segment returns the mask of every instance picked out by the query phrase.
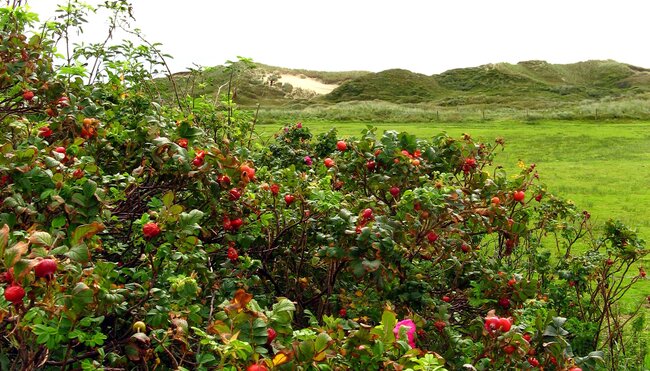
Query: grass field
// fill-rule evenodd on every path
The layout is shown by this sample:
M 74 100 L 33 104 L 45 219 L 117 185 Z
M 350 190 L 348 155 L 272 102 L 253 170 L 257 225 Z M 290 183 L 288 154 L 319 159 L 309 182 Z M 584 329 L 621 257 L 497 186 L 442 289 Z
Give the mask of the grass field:
M 464 133 L 469 133 L 472 137 L 485 141 L 492 141 L 498 137 L 504 138 L 506 143 L 505 151 L 497 156 L 496 164 L 503 166 L 512 173 L 518 171 L 517 164 L 520 159 L 527 164 L 535 163 L 540 174 L 540 179 L 547 187 L 550 192 L 574 201 L 577 206 L 590 212 L 595 223 L 600 224 L 610 218 L 620 220 L 639 231 L 639 235 L 647 241 L 650 237 L 650 150 L 650 121 L 614 121 L 606 122 L 582 121 L 496 122 L 459 123 L 381 123 L 373 124 L 381 131 L 388 130 L 407 131 L 423 138 L 429 138 L 444 131 L 455 138 Z M 341 122 L 302 122 L 314 133 L 320 133 L 336 127 L 341 137 L 358 136 L 367 123 Z M 630 307 L 650 294 L 650 283 L 646 282 L 631 290 L 624 304 Z M 263 137 L 280 129 L 280 125 L 260 125 L 257 129 Z M 648 266 L 650 259 L 646 258 L 644 265 Z

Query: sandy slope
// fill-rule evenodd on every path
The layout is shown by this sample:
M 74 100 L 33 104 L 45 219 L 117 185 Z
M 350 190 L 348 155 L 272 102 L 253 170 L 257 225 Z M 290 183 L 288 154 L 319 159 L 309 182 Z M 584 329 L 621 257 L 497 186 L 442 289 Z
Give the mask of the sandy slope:
M 337 87 L 339 86 L 335 84 L 325 84 L 318 80 L 312 78 L 306 77 L 303 75 L 282 74 L 278 82 L 291 84 L 295 88 L 297 88 L 314 91 L 315 93 L 323 95 L 329 93 Z

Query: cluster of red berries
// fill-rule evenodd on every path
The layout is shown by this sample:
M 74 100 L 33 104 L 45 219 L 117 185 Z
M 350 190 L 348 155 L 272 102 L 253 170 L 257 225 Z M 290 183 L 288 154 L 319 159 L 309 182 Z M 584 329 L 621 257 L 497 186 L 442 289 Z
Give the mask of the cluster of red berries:
M 476 169 L 477 165 L 476 159 L 472 157 L 467 157 L 469 158 L 466 158 L 463 164 L 462 169 L 465 174 L 467 174 Z
M 177 144 L 181 147 L 186 149 L 187 148 L 189 143 L 188 139 L 184 138 L 181 138 L 177 140 Z
M 224 216 L 223 221 L 223 226 L 224 230 L 229 231 L 237 231 L 243 224 L 243 222 L 241 218 L 230 219 L 230 217 L 226 216 Z
M 509 318 L 502 318 L 495 316 L 490 317 L 486 317 L 485 319 L 484 328 L 491 334 L 495 334 L 498 330 L 504 333 L 510 331 L 512 324 Z
M 5 299 L 15 305 L 21 305 L 26 293 L 23 287 L 15 280 L 13 267 L 4 273 L 4 279 L 9 285 L 4 292 Z M 34 274 L 37 279 L 43 278 L 48 281 L 52 279 L 57 269 L 57 265 L 56 261 L 50 258 L 46 258 L 37 263 L 34 267 Z
M 198 150 L 195 155 L 195 157 L 192 162 L 194 166 L 199 167 L 203 165 L 204 164 L 204 160 L 206 153 L 206 152 L 202 150 Z

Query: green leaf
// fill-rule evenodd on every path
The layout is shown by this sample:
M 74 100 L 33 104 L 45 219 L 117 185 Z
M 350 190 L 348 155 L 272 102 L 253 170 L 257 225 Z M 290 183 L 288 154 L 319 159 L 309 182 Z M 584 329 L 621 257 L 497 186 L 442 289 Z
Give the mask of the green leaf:
M 177 205 L 171 205 L 173 206 L 169 207 L 169 212 L 173 215 L 178 215 L 182 213 L 183 211 L 183 206 L 181 205 L 175 204 Z
M 23 150 L 19 150 L 15 152 L 17 162 L 25 162 L 29 161 L 33 159 L 37 152 L 37 149 L 35 148 L 30 147 Z
M 202 353 L 197 356 L 197 362 L 201 365 L 205 364 L 210 365 L 215 361 L 216 361 L 216 357 L 213 355 L 209 353 Z
M 62 255 L 66 254 L 69 250 L 69 248 L 65 245 L 61 245 L 50 250 L 50 255 Z
M 82 282 L 78 282 L 75 286 L 72 291 L 72 295 L 66 298 L 66 305 L 70 308 L 76 313 L 80 313 L 85 310 L 88 306 L 90 304 L 94 302 L 93 292 L 86 284 Z
M 104 230 L 105 228 L 103 224 L 96 222 L 92 222 L 94 223 L 82 225 L 76 228 L 74 232 L 72 233 L 71 242 L 72 245 L 77 245 L 84 241 L 84 240 L 88 239 L 92 237 L 96 234 Z
M 87 207 L 87 200 L 82 194 L 78 193 L 74 193 L 71 198 L 71 201 L 76 204 L 83 207 Z
M 63 215 L 61 215 L 52 220 L 51 227 L 54 229 L 58 229 L 65 226 L 67 222 L 67 220 L 65 216 Z
M 320 353 L 327 349 L 332 339 L 331 338 L 328 334 L 323 332 L 318 335 L 315 342 L 315 349 L 316 353 Z
M 173 205 L 174 197 L 174 193 L 170 191 L 166 193 L 162 198 L 163 205 L 168 208 L 169 208 Z
M 358 260 L 356 260 L 351 262 L 351 266 L 353 274 L 357 277 L 359 278 L 363 276 L 364 275 L 366 271 L 362 262 Z
M 96 182 L 92 181 L 93 180 L 88 180 L 83 184 L 82 188 L 85 196 L 88 198 L 92 197 L 95 193 L 97 186 Z
M 394 312 L 389 310 L 385 310 L 382 315 L 381 326 L 382 326 L 381 339 L 385 344 L 392 344 L 395 340 L 395 336 L 393 332 L 393 329 L 397 323 L 397 318 Z
M 306 362 L 311 361 L 315 354 L 314 343 L 313 341 L 309 340 L 302 342 L 298 347 L 298 351 L 296 355 L 297 358 L 302 362 Z
M 159 147 L 173 143 L 169 138 L 165 137 L 157 137 L 152 141 L 155 146 Z
M 49 247 L 53 245 L 54 241 L 54 239 L 49 233 L 40 231 L 34 231 L 29 238 L 29 242 L 34 245 Z
M 184 212 L 180 214 L 180 225 L 181 229 L 188 233 L 192 233 L 194 229 L 200 229 L 198 222 L 202 219 L 204 214 L 202 211 L 194 209 L 187 213 Z
M 272 305 L 272 309 L 273 313 L 288 312 L 295 312 L 296 309 L 294 303 L 292 302 L 288 299 L 283 297 L 281 297 L 277 298 L 278 302 Z
M 90 252 L 87 245 L 85 243 L 81 243 L 72 247 L 65 255 L 75 262 L 83 264 L 88 262 L 90 259 Z
M 4 255 L 5 263 L 5 267 L 12 267 L 15 263 L 19 261 L 23 255 L 27 252 L 28 248 L 28 242 L 20 241 L 5 251 L 5 257 Z

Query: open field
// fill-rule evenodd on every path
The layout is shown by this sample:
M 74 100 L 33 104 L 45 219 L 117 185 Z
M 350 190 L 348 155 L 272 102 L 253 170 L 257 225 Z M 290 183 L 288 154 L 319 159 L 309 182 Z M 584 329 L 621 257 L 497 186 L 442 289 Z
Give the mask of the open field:
M 381 131 L 388 130 L 407 131 L 423 138 L 431 137 L 443 131 L 454 137 L 467 132 L 474 137 L 486 141 L 491 141 L 498 137 L 504 137 L 506 144 L 505 151 L 497 156 L 496 165 L 501 165 L 513 173 L 517 170 L 518 161 L 537 164 L 541 180 L 551 192 L 574 201 L 578 207 L 588 210 L 596 223 L 602 223 L 609 218 L 618 219 L 638 230 L 640 234 L 647 242 L 650 238 L 650 163 L 650 122 L 644 121 L 542 121 L 533 123 L 505 121 L 499 122 L 455 123 L 374 123 Z M 302 123 L 316 134 L 336 126 L 341 136 L 357 136 L 368 123 L 340 122 L 307 122 Z M 629 305 L 650 294 L 650 284 L 644 284 L 629 293 Z M 260 125 L 257 130 L 264 136 L 279 130 L 280 125 Z

